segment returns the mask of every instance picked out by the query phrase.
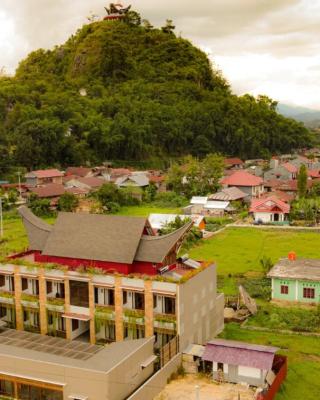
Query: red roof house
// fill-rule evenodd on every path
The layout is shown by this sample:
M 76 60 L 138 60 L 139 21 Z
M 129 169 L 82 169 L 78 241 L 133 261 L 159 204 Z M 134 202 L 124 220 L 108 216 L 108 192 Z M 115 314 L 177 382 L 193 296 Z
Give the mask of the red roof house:
M 228 168 L 232 168 L 237 169 L 242 168 L 242 167 L 244 163 L 240 158 L 225 158 L 224 161 L 225 167 Z
M 251 203 L 250 209 L 250 213 L 252 213 L 254 217 L 255 221 L 260 221 L 264 223 L 283 222 L 288 220 L 288 215 L 290 211 L 290 205 L 281 200 L 276 196 L 270 196 L 270 197 L 259 199 L 253 199 Z
M 51 183 L 62 184 L 62 178 L 64 175 L 62 172 L 56 169 L 48 169 L 44 170 L 40 170 L 32 171 L 26 174 L 25 176 L 27 185 L 33 187 L 47 184 Z
M 237 187 L 247 194 L 252 197 L 260 197 L 264 191 L 263 180 L 261 177 L 258 177 L 245 171 L 235 171 L 232 175 L 225 177 L 221 182 L 223 186 L 229 187 L 233 187 L 231 186 Z

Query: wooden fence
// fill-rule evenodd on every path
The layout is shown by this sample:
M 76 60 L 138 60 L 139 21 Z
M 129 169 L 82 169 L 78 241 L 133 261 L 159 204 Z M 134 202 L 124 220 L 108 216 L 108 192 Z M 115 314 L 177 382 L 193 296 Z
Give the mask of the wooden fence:
M 179 338 L 180 337 L 176 336 L 175 337 L 160 349 L 160 355 L 159 353 L 160 363 L 160 367 L 163 368 L 174 356 L 178 354 L 179 350 Z

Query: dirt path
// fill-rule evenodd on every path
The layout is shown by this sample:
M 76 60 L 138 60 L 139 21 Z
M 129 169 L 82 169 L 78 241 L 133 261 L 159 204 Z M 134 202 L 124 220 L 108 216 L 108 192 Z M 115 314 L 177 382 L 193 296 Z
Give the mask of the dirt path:
M 223 384 L 217 384 L 206 378 L 199 378 L 193 375 L 188 375 L 185 377 L 174 380 L 168 384 L 165 388 L 154 400 L 238 400 L 239 398 L 242 400 L 254 400 L 254 392 L 253 390 L 242 385 L 237 385 L 225 383 Z M 199 398 L 196 397 L 196 386 L 199 385 Z

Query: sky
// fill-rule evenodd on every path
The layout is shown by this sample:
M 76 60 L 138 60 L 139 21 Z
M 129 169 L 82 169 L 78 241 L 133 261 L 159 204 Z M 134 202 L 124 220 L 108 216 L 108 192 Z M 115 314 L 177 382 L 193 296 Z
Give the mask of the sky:
M 308 107 L 320 110 L 320 39 L 320 0 L 157 0 L 126 0 L 123 5 L 130 4 L 156 27 L 162 26 L 167 18 L 173 19 L 177 34 L 190 40 L 196 45 L 206 52 L 216 67 L 221 70 L 230 83 L 234 92 L 238 94 L 250 93 L 254 95 L 265 94 L 283 103 Z M 19 62 L 31 51 L 40 48 L 51 48 L 55 45 L 61 44 L 83 24 L 88 22 L 86 17 L 94 13 L 100 17 L 105 15 L 104 6 L 108 6 L 108 1 L 102 0 L 0 0 L 0 70 L 3 66 L 8 73 L 13 73 Z

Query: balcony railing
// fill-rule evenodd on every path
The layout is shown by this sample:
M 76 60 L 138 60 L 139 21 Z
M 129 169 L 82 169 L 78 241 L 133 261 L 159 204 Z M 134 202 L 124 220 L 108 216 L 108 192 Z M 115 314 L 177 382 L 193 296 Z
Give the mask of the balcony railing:
M 132 309 L 124 309 L 123 312 L 123 321 L 129 324 L 144 324 L 145 320 L 145 312 L 144 310 Z
M 170 330 L 176 330 L 176 315 L 172 314 L 160 314 L 158 313 L 154 315 L 154 327 L 159 328 Z
M 0 293 L 0 303 L 14 304 L 15 293 L 11 291 L 7 291 L 1 290 Z
M 62 298 L 48 297 L 47 298 L 47 303 L 46 305 L 48 310 L 53 311 L 64 312 L 65 301 L 66 300 Z
M 115 316 L 115 307 L 110 305 L 102 305 L 98 304 L 100 305 L 96 305 L 95 310 L 95 318 L 101 320 L 114 320 Z
M 39 296 L 31 294 L 26 293 L 22 293 L 21 296 L 21 304 L 25 307 L 39 308 Z

